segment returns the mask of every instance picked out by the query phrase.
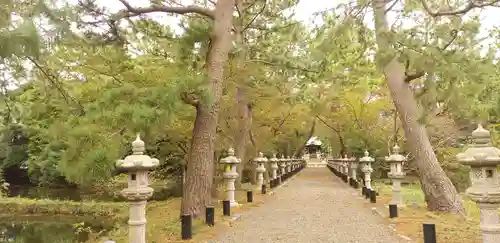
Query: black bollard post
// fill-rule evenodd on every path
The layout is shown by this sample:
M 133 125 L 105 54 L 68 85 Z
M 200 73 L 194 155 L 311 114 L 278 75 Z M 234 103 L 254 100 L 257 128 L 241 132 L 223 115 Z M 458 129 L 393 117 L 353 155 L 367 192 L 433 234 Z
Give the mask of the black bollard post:
M 223 215 L 226 216 L 230 216 L 230 201 L 228 200 L 224 200 L 223 203 Z
M 371 189 L 369 192 L 370 196 L 370 202 L 372 203 L 376 203 L 376 198 L 377 194 L 375 190 Z
M 209 226 L 214 226 L 215 222 L 214 221 L 214 207 L 212 206 L 207 206 L 206 209 L 206 224 Z
M 252 201 L 253 203 L 253 190 L 248 190 L 247 193 L 247 202 L 251 203 Z
M 424 242 L 425 243 L 435 243 L 437 242 L 436 237 L 436 233 L 435 224 L 425 224 L 424 222 L 423 226 Z
M 266 184 L 263 184 L 261 188 L 261 194 L 266 194 L 267 191 Z
M 365 198 L 366 194 L 366 188 L 367 187 L 363 186 L 361 192 L 362 192 L 362 196 L 364 196 Z
M 393 218 L 398 217 L 398 209 L 396 204 L 389 204 L 389 218 Z
M 182 240 L 187 240 L 192 239 L 192 219 L 190 214 L 185 214 L 181 216 L 181 232 Z

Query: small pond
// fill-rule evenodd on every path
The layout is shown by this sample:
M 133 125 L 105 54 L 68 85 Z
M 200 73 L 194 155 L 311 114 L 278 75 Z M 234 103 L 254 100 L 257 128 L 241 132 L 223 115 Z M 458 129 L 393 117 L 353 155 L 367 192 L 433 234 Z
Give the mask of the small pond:
M 113 227 L 113 223 L 106 219 L 69 217 L 25 216 L 12 218 L 12 217 L 0 217 L 0 242 L 39 243 L 72 243 L 85 242 L 90 236 L 90 232 L 95 234 L 101 232 L 101 236 L 102 236 Z

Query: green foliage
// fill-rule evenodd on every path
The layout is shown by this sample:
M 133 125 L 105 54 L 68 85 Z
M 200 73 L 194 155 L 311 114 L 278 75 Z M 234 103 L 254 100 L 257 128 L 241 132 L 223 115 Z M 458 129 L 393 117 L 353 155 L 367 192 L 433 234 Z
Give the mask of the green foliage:
M 27 164 L 31 180 L 40 184 L 58 183 L 63 180 L 83 186 L 109 181 L 115 175 L 114 166 L 116 160 L 130 154 L 129 142 L 140 132 L 150 155 L 159 158 L 162 164 L 153 174 L 157 178 L 180 180 L 184 160 L 189 147 L 195 111 L 178 97 L 182 94 L 195 94 L 201 99 L 210 99 L 205 68 L 210 41 L 211 25 L 202 18 L 181 17 L 180 25 L 184 32 L 176 35 L 171 27 L 147 18 L 105 21 L 106 16 L 120 17 L 94 4 L 73 6 L 69 5 L 59 9 L 41 2 L 20 6 L 17 1 L 9 1 L 1 9 L 5 13 L 18 13 L 26 18 L 15 22 L 8 15 L 0 27 L 0 57 L 6 65 L 11 79 L 28 83 L 14 91 L 6 92 L 0 109 L 3 115 L 0 145 L 1 168 L 16 168 Z M 259 2 L 238 15 L 238 24 L 246 27 L 242 41 L 232 51 L 225 67 L 225 79 L 216 149 L 222 150 L 234 145 L 234 135 L 237 131 L 236 87 L 245 87 L 252 109 L 252 146 L 248 146 L 247 154 L 254 156 L 256 151 L 294 153 L 307 139 L 314 123 L 316 131 L 338 154 L 342 150 L 359 156 L 366 147 L 376 157 L 386 156 L 395 136 L 391 98 L 373 57 L 375 43 L 374 32 L 363 21 L 366 1 L 359 2 L 357 6 L 341 5 L 334 11 L 326 11 L 318 15 L 325 24 L 312 27 L 297 22 L 286 10 L 297 5 L 298 1 L 276 1 L 264 6 Z M 478 18 L 446 17 L 439 19 L 414 14 L 421 10 L 420 1 L 406 1 L 402 18 L 415 20 L 415 25 L 407 27 L 397 21 L 387 36 L 404 62 L 408 61 L 409 73 L 425 70 L 427 75 L 411 82 L 425 85 L 424 89 L 415 91 L 420 103 L 427 111 L 422 120 L 434 126 L 431 139 L 438 147 L 444 136 L 435 126 L 436 102 L 443 104 L 444 116 L 453 121 L 453 132 L 479 118 L 497 122 L 500 100 L 497 81 L 498 67 L 495 61 L 495 42 L 485 55 L 479 47 L 483 40 L 477 36 L 481 26 Z M 39 38 L 45 32 L 33 25 L 30 16 L 50 19 L 54 24 L 52 31 L 55 39 Z M 81 33 L 68 33 L 68 24 L 64 21 L 75 22 Z M 21 144 L 12 144 L 12 138 L 20 134 L 26 138 Z M 85 15 L 100 17 L 96 23 L 85 21 Z M 439 150 L 442 159 L 446 161 L 452 158 Z M 113 24 L 118 22 L 131 24 L 124 28 Z M 489 32 L 492 38 L 498 36 L 498 30 Z M 246 54 L 243 61 L 238 59 L 242 51 Z

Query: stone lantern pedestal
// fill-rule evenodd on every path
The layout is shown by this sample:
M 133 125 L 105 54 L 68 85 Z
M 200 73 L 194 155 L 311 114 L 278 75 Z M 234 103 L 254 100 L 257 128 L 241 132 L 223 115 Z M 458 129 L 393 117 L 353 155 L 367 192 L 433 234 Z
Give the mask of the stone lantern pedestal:
M 259 152 L 259 156 L 252 161 L 257 165 L 256 171 L 257 173 L 257 186 L 259 189 L 263 187 L 261 186 L 264 185 L 264 173 L 266 172 L 265 163 L 269 162 L 267 161 L 269 160 L 265 157 L 264 156 L 262 152 Z
M 496 243 L 500 242 L 500 225 L 498 213 L 498 209 L 500 206 L 500 176 L 496 167 L 500 164 L 500 149 L 491 146 L 490 132 L 486 130 L 479 124 L 478 128 L 472 132 L 472 143 L 466 151 L 457 155 L 457 159 L 460 163 L 472 167 L 469 173 L 472 186 L 466 190 L 466 194 L 478 205 L 480 212 L 480 228 L 482 232 L 483 243 Z
M 398 205 L 398 207 L 404 207 L 403 199 L 401 193 L 401 182 L 405 175 L 405 173 L 403 170 L 403 164 L 406 160 L 406 157 L 400 154 L 400 147 L 396 144 L 393 148 L 392 154 L 385 159 L 390 165 L 390 171 L 387 176 L 392 180 L 392 199 L 390 204 L 394 205 Z
M 271 162 L 271 176 L 272 180 L 276 180 L 277 178 L 277 171 L 279 167 L 278 166 L 278 161 L 279 161 L 276 156 L 276 154 L 273 154 L 273 157 L 268 161 Z
M 237 207 L 239 204 L 236 202 L 235 197 L 235 182 L 236 178 L 240 175 L 237 172 L 237 165 L 242 161 L 235 156 L 235 152 L 233 148 L 229 148 L 231 149 L 228 149 L 228 156 L 220 160 L 220 164 L 225 164 L 225 167 L 223 175 L 224 180 L 226 185 L 227 199 L 230 203 L 230 207 Z
M 362 172 L 364 173 L 364 177 L 365 185 L 364 185 L 366 190 L 371 190 L 371 174 L 373 171 L 372 166 L 371 168 L 371 163 L 374 162 L 374 158 L 373 158 L 369 156 L 369 152 L 366 150 L 365 149 L 364 156 L 360 160 L 362 168 Z
M 153 189 L 148 186 L 148 171 L 155 168 L 159 165 L 159 160 L 148 156 L 144 154 L 145 150 L 145 143 L 140 138 L 139 134 L 137 134 L 136 140 L 132 142 L 132 149 L 133 153 L 122 160 L 118 160 L 116 163 L 117 170 L 128 173 L 128 187 L 121 191 L 122 196 L 128 200 L 130 204 L 128 226 L 129 224 L 129 243 L 146 243 L 146 218 L 145 209 L 147 200 L 153 195 Z

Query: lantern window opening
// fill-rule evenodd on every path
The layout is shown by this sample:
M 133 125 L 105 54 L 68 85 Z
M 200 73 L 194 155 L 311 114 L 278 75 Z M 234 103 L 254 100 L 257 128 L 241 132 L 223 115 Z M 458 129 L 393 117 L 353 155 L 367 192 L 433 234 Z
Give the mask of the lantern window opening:
M 131 180 L 134 181 L 136 180 L 136 173 L 132 173 L 131 176 Z
M 486 172 L 486 178 L 493 178 L 493 174 L 494 174 L 492 169 L 487 169 Z

